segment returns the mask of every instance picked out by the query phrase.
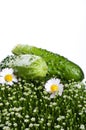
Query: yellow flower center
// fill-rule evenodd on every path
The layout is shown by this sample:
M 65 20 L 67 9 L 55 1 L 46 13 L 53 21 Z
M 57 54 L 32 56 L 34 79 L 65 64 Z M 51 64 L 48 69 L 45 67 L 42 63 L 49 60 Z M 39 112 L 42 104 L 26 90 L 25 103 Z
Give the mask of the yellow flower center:
M 11 74 L 8 74 L 4 77 L 5 81 L 10 82 L 12 81 L 13 77 Z
M 51 91 L 51 92 L 55 92 L 59 90 L 59 87 L 55 84 L 51 85 L 51 89 L 50 87 Z

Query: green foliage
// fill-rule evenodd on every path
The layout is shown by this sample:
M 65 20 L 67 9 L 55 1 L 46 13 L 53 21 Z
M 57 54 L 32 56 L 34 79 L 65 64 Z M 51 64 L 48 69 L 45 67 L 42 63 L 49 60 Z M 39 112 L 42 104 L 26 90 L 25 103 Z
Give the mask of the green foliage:
M 86 84 L 82 82 L 71 82 L 64 84 L 64 90 L 62 94 L 62 96 L 56 95 L 55 98 L 51 99 L 50 97 L 50 93 L 46 92 L 45 87 L 44 89 L 45 84 L 45 80 L 39 80 L 39 78 L 31 81 L 30 79 L 28 83 L 28 81 L 22 78 L 18 78 L 18 83 L 14 83 L 12 86 L 0 84 L 0 130 L 86 130 Z M 24 69 L 25 71 L 24 73 L 28 72 L 27 71 L 27 66 L 32 65 L 29 67 L 34 67 L 33 72 L 36 66 L 32 64 L 37 61 L 33 59 L 37 57 L 35 57 L 31 55 L 21 55 L 19 56 L 10 56 L 6 57 L 1 63 L 0 66 L 1 71 L 3 68 L 10 67 L 14 65 L 16 65 L 17 66 L 13 67 L 14 69 L 20 72 L 17 67 L 23 66 L 25 67 L 20 70 Z M 46 60 L 50 58 L 49 53 L 47 59 L 46 56 L 44 57 L 45 61 L 43 59 L 38 58 L 36 59 L 40 59 L 40 62 L 36 64 L 38 68 L 43 62 L 44 61 L 44 65 Z M 50 70 L 49 71 L 48 69 L 48 73 L 47 77 L 49 78 L 53 75 L 50 76 Z M 55 54 L 51 53 L 50 55 L 53 55 L 50 57 L 54 58 Z M 51 61 L 50 63 L 49 70 L 51 65 Z M 53 66 L 56 63 L 52 63 Z M 57 57 L 57 53 L 56 55 L 55 59 Z M 32 62 L 27 62 L 31 60 Z M 62 58 L 65 60 L 67 59 Z M 47 64 L 49 65 L 48 61 Z M 29 58 L 32 57 L 32 59 Z M 32 69 L 32 68 L 30 68 L 28 69 Z M 47 54 L 46 50 L 45 51 Z M 16 61 L 15 63 L 13 62 Z
M 1 61 L 0 65 L 0 69 L 7 68 L 9 68 L 9 63 L 16 59 L 16 56 L 12 55 L 9 55 Z
M 2 128 L 4 130 L 8 130 L 7 128 L 9 128 L 9 130 L 58 130 L 56 129 L 61 130 L 61 129 L 66 130 L 80 130 L 80 128 L 83 124 L 85 130 L 86 128 L 86 88 L 85 90 L 86 85 L 85 85 L 81 83 L 75 83 L 65 84 L 63 95 L 61 96 L 56 95 L 54 99 L 50 99 L 50 94 L 45 91 L 44 87 L 43 87 L 45 83 L 43 82 L 36 81 L 35 83 L 29 82 L 28 84 L 25 80 L 21 80 L 21 78 L 18 83 L 13 85 L 14 86 L 4 86 L 0 85 L 0 128 Z

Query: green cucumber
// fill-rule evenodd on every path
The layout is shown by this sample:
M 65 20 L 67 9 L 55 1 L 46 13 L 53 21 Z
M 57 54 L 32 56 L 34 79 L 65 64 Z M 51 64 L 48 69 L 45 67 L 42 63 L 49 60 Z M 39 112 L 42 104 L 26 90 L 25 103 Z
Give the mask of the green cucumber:
M 12 51 L 15 55 L 28 54 L 33 54 L 39 56 L 41 56 L 46 62 L 48 66 L 48 71 L 47 76 L 48 78 L 55 77 L 59 78 L 67 82 L 70 80 L 78 81 L 82 81 L 84 78 L 84 74 L 80 66 L 79 66 L 66 58 L 60 55 L 49 51 L 44 49 L 38 48 L 33 46 L 18 44 Z

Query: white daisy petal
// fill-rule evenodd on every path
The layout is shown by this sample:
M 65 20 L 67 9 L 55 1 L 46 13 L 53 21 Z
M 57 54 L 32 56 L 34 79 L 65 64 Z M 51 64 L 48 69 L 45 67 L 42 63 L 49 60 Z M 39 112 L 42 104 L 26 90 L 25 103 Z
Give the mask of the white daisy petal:
M 3 84 L 5 83 L 5 81 L 3 77 L 0 77 L 0 83 Z
M 60 83 L 60 79 L 54 79 L 56 78 L 52 79 L 52 82 L 56 84 L 59 84 Z
M 61 97 L 63 90 L 63 84 L 60 84 L 60 79 L 57 79 L 53 78 L 49 80 L 48 80 L 45 85 L 45 87 L 46 91 L 52 93 L 50 97 L 52 98 L 56 95 L 57 91 L 59 96 L 60 95 Z
M 3 69 L 0 73 L 0 83 L 2 84 L 13 85 L 13 82 L 17 82 L 18 81 L 14 75 L 13 73 L 13 69 L 11 68 L 7 68 Z
M 13 84 L 13 82 L 7 82 L 8 85 L 12 86 Z
M 3 77 L 5 74 L 2 70 L 0 73 L 0 77 Z
M 6 73 L 12 74 L 13 73 L 13 69 L 11 68 L 9 69 L 8 67 L 6 71 L 8 72 Z
M 17 82 L 19 81 L 15 78 L 17 77 L 13 77 L 13 82 Z
M 59 95 L 61 96 L 62 95 L 62 91 L 59 91 L 58 94 Z
M 53 92 L 50 96 L 50 98 L 54 98 L 56 94 L 54 93 Z
M 5 76 L 7 74 L 12 74 L 13 73 L 13 69 L 9 68 L 11 69 L 8 68 L 3 69 L 0 73 L 0 76 Z

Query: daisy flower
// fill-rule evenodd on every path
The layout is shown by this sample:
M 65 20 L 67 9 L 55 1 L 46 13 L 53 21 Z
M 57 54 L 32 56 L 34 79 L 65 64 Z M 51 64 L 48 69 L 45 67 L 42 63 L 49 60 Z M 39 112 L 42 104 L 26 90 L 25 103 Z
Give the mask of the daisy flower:
M 17 80 L 13 73 L 13 69 L 11 68 L 7 68 L 3 69 L 0 73 L 0 83 L 2 84 L 13 85 L 13 82 L 17 82 Z
M 54 98 L 54 97 L 58 92 L 58 96 L 59 94 L 61 97 L 63 90 L 63 84 L 60 83 L 60 79 L 57 79 L 53 78 L 49 80 L 48 80 L 45 85 L 45 88 L 47 92 L 51 93 L 51 94 L 50 98 Z

